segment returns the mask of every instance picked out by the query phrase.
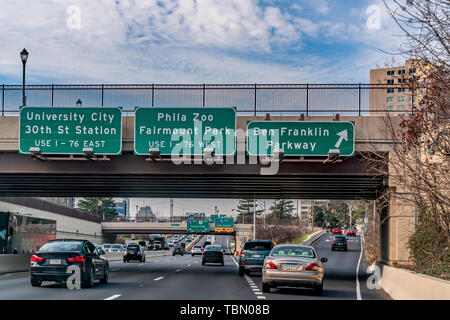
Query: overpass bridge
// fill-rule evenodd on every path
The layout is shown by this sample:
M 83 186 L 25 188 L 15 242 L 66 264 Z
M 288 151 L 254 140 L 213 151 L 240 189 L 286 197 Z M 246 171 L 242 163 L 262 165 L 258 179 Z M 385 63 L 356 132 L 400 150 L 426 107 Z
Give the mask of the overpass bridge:
M 339 121 L 355 121 L 355 156 L 343 158 L 341 162 L 324 163 L 324 158 L 285 157 L 280 164 L 278 172 L 273 175 L 261 175 L 261 169 L 266 166 L 258 161 L 253 161 L 246 155 L 244 164 L 232 163 L 216 164 L 174 164 L 170 161 L 147 161 L 149 157 L 134 155 L 134 116 L 123 116 L 122 127 L 122 154 L 108 157 L 107 161 L 78 161 L 72 158 L 62 158 L 57 161 L 39 161 L 28 155 L 18 154 L 19 120 L 17 116 L 0 117 L 0 196 L 96 196 L 135 197 L 169 197 L 238 198 L 247 197 L 270 198 L 337 199 L 376 199 L 387 184 L 382 172 L 386 172 L 381 163 L 368 161 L 368 156 L 373 150 L 382 155 L 390 150 L 390 141 L 383 117 L 371 116 L 340 117 Z M 245 130 L 248 121 L 256 120 L 265 121 L 268 117 L 260 116 L 237 116 L 236 128 Z M 337 121 L 336 117 L 326 116 L 302 117 L 306 121 Z M 269 121 L 299 121 L 299 116 L 271 116 Z M 237 150 L 245 150 L 245 137 L 237 138 Z
M 248 234 L 252 233 L 253 225 L 247 224 L 234 224 L 234 232 L 220 232 L 214 231 L 214 223 L 210 223 L 210 231 L 208 232 L 187 231 L 187 222 L 102 222 L 102 233 L 105 234 L 193 234 L 204 235 L 208 234 L 215 235 L 228 235 L 233 236 L 241 234 Z

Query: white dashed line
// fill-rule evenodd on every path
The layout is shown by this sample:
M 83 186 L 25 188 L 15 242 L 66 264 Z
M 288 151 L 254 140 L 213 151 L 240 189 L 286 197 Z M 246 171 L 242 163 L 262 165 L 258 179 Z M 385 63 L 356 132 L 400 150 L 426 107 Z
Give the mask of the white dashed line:
M 155 278 L 154 281 L 158 281 L 164 278 L 165 277 L 157 277 L 159 278 Z
M 363 241 L 360 241 L 361 247 L 360 257 L 359 258 L 356 270 L 356 290 L 357 300 L 362 300 L 361 292 L 360 288 L 359 277 L 359 269 L 362 256 L 363 252 Z M 362 238 L 361 240 L 363 240 Z
M 190 264 L 186 265 L 189 267 L 192 265 Z
M 182 270 L 178 269 L 177 268 L 176 272 L 180 272 Z
M 105 300 L 113 300 L 121 296 L 120 294 L 115 294 L 117 295 L 114 295 L 104 299 Z
M 266 298 L 263 294 L 255 284 L 251 278 L 249 276 L 245 275 L 244 276 L 245 278 L 251 288 L 253 292 L 259 300 L 260 299 L 266 299 Z
M 266 297 L 264 296 L 257 296 L 258 299 L 266 299 Z

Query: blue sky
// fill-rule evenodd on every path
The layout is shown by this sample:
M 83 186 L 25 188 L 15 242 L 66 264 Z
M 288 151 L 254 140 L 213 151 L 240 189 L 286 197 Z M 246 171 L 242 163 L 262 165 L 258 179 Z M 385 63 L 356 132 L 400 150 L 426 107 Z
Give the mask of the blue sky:
M 21 84 L 21 64 L 18 53 L 25 47 L 30 53 L 27 69 L 27 83 L 34 84 L 103 83 L 356 83 L 369 83 L 369 69 L 392 62 L 392 57 L 379 49 L 395 51 L 402 39 L 395 35 L 400 33 L 388 16 L 382 1 L 318 0 L 277 1 L 273 0 L 116 0 L 43 0 L 39 1 L 19 0 L 4 0 L 0 13 L 0 84 Z M 372 16 L 366 12 L 371 5 L 380 9 L 380 28 L 369 28 L 366 21 Z M 403 63 L 402 58 L 397 57 L 396 62 Z

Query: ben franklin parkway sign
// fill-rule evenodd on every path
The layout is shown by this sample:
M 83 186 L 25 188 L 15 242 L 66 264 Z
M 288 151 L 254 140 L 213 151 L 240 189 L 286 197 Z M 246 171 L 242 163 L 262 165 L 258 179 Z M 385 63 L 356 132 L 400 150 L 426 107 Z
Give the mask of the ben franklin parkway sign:
M 80 107 L 76 108 L 56 107 L 21 107 L 20 112 L 19 153 L 30 154 L 30 148 L 39 148 L 39 151 L 44 154 L 83 154 L 83 149 L 90 148 L 98 155 L 114 155 L 121 154 L 122 126 L 122 112 L 120 108 L 96 108 Z
M 250 121 L 247 126 L 248 137 L 247 138 L 247 150 L 250 156 L 256 156 L 271 155 L 276 150 L 283 150 L 284 154 L 288 156 L 327 156 L 330 152 L 337 153 L 342 156 L 353 156 L 355 149 L 355 140 L 354 138 L 355 130 L 353 122 L 342 122 L 338 121 L 322 122 L 292 121 Z
M 137 108 L 135 112 L 135 154 L 142 155 L 149 155 L 149 148 L 158 148 L 161 155 L 202 155 L 205 148 L 214 150 L 215 155 L 234 155 L 236 150 L 235 134 L 236 126 L 236 111 L 232 108 Z

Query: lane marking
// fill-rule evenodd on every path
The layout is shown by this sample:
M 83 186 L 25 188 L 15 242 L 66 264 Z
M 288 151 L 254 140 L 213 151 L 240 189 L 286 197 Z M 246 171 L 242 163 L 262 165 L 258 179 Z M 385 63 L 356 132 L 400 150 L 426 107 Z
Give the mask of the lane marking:
M 192 265 L 190 264 L 186 265 L 189 267 Z
M 164 276 L 156 278 L 155 277 L 154 281 L 158 281 L 164 278 Z
M 180 272 L 182 270 L 178 269 L 177 268 L 176 272 Z
M 29 273 L 29 271 L 23 271 L 25 272 L 20 272 L 10 273 L 4 274 L 7 276 L 12 275 L 16 275 Z
M 114 295 L 104 299 L 105 300 L 113 300 L 121 296 L 120 294 L 115 294 L 117 295 Z
M 264 295 L 254 283 L 252 279 L 247 275 L 244 275 L 245 278 L 252 290 L 252 291 L 258 299 L 266 299 L 266 297 Z
M 264 296 L 257 296 L 258 299 L 266 299 L 266 297 Z
M 356 290 L 357 300 L 362 300 L 361 292 L 360 288 L 359 277 L 359 269 L 362 256 L 363 252 L 363 244 L 362 238 L 360 242 L 361 246 L 360 255 L 357 266 L 356 271 Z M 363 235 L 362 236 L 363 238 Z

